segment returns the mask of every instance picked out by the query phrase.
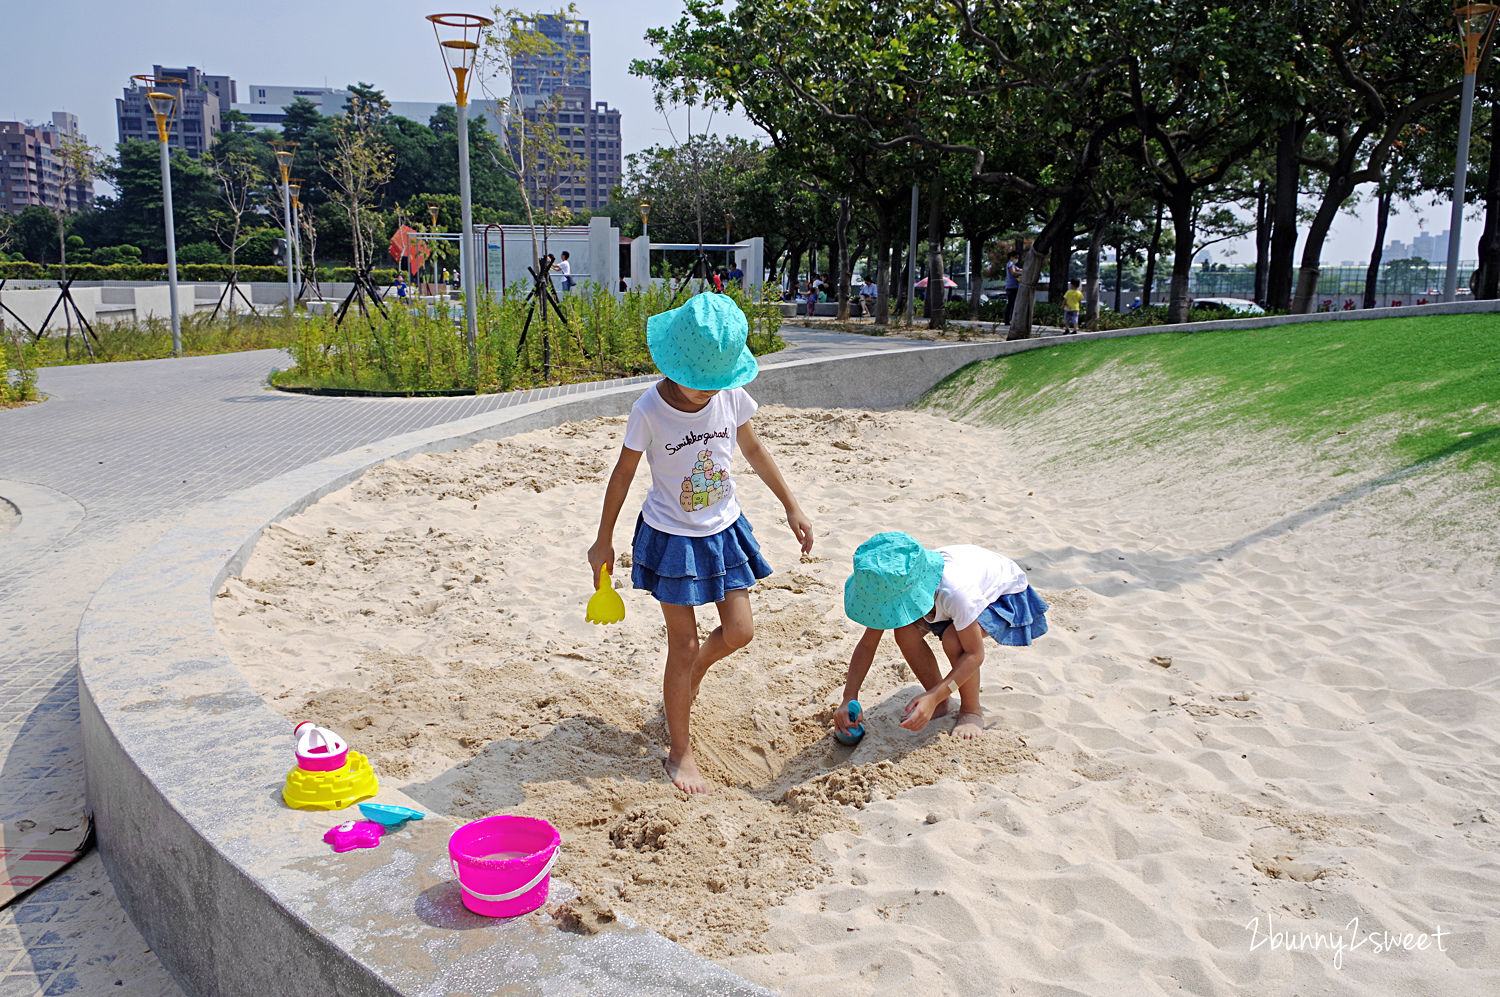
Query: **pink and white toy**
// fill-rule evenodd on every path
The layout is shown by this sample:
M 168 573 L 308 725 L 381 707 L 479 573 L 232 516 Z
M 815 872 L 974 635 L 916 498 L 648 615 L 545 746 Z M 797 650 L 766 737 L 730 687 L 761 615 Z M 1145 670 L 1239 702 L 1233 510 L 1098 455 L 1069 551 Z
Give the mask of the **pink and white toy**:
M 298 766 L 305 771 L 325 772 L 338 770 L 344 766 L 347 760 L 348 746 L 339 736 L 330 730 L 317 726 L 310 721 L 304 721 L 293 728 L 297 739 L 295 751 Z

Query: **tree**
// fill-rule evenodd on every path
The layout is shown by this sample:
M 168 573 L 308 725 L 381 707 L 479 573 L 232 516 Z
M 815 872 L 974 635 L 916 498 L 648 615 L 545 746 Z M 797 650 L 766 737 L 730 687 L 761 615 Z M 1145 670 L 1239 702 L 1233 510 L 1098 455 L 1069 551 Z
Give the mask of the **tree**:
M 67 261 L 65 228 L 68 217 L 74 212 L 76 187 L 80 185 L 92 185 L 102 172 L 103 152 L 77 136 L 65 135 L 60 138 L 54 154 L 58 162 L 58 181 L 61 209 L 56 215 L 60 258 L 61 280 L 67 281 Z
M 219 196 L 226 210 L 226 217 L 215 220 L 215 236 L 228 252 L 228 264 L 232 271 L 236 265 L 238 252 L 249 235 L 245 223 L 247 213 L 252 215 L 259 203 L 268 199 L 267 171 L 258 155 L 256 145 L 263 153 L 266 148 L 263 143 L 247 143 L 230 141 L 242 136 L 222 136 L 213 146 L 206 157 L 206 168 L 217 184 Z
M 380 190 L 389 180 L 393 171 L 393 159 L 389 148 L 380 137 L 378 127 L 390 106 L 378 92 L 360 85 L 351 89 L 351 95 L 346 104 L 346 113 L 333 123 L 334 145 L 332 154 L 323 165 L 340 206 L 348 218 L 352 264 L 358 271 L 372 264 L 372 249 L 379 227 L 380 219 L 375 207 Z
M 44 264 L 56 230 L 57 216 L 50 209 L 37 205 L 29 205 L 15 215 L 11 227 L 11 242 L 27 261 Z
M 314 134 L 326 120 L 319 111 L 317 105 L 305 98 L 299 96 L 290 104 L 283 108 L 282 136 L 284 140 L 306 145 L 310 143 Z
M 517 9 L 495 9 L 494 24 L 484 32 L 482 45 L 474 72 L 482 90 L 509 110 L 508 160 L 492 155 L 495 165 L 507 167 L 521 190 L 525 218 L 531 233 L 534 258 L 539 262 L 546 251 L 547 227 L 573 221 L 564 190 L 571 191 L 583 183 L 586 163 L 578 148 L 582 143 L 583 126 L 561 122 L 562 110 L 576 102 L 577 94 L 565 85 L 581 68 L 581 58 L 574 46 L 562 47 L 533 26 L 543 18 L 560 22 L 564 30 L 581 32 L 575 4 L 569 3 L 551 14 L 525 14 Z M 518 72 L 535 63 L 546 63 L 564 84 L 547 97 L 530 106 L 512 107 L 510 97 Z M 542 228 L 541 241 L 537 237 L 538 221 Z

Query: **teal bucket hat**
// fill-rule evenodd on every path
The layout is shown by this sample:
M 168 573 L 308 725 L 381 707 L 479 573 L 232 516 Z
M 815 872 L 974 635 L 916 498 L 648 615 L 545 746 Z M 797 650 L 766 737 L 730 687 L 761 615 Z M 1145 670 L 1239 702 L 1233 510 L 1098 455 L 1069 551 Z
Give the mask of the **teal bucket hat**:
M 845 582 L 844 601 L 846 615 L 856 622 L 872 629 L 893 629 L 913 623 L 933 609 L 937 589 L 943 573 L 944 559 L 940 553 L 924 549 L 914 538 L 904 532 L 892 531 L 872 536 L 858 547 L 853 556 L 854 571 Z
M 648 349 L 654 362 L 665 377 L 687 388 L 706 391 L 726 390 L 747 384 L 758 375 L 758 363 L 746 345 L 748 326 L 744 313 L 729 296 L 713 292 L 704 292 L 693 297 L 680 307 L 651 316 L 647 322 Z

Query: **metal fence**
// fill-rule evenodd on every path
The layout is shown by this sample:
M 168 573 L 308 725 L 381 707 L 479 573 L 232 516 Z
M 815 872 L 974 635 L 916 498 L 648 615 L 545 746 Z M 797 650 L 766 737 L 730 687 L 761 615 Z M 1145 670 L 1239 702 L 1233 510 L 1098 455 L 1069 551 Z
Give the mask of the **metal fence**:
M 1376 281 L 1376 306 L 1441 301 L 1446 266 L 1423 261 L 1399 260 L 1381 264 Z M 1336 310 L 1362 307 L 1368 266 L 1323 266 L 1320 271 L 1316 292 L 1319 308 Z M 1236 267 L 1224 270 L 1195 267 L 1189 277 L 1190 294 L 1195 297 L 1220 296 L 1254 299 L 1254 267 Z M 1170 291 L 1170 276 L 1159 276 L 1153 282 L 1153 301 L 1164 301 Z M 1460 262 L 1460 298 L 1468 294 L 1467 277 L 1478 266 L 1476 261 Z

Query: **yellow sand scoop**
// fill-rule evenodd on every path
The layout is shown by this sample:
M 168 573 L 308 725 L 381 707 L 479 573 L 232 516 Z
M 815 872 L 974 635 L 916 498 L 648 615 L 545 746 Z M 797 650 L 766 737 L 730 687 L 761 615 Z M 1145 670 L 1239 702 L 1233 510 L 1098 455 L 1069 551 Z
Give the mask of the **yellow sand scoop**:
M 625 616 L 625 605 L 618 593 L 614 590 L 609 571 L 609 566 L 601 566 L 597 590 L 589 599 L 586 608 L 586 621 L 596 624 L 609 624 L 622 622 Z

